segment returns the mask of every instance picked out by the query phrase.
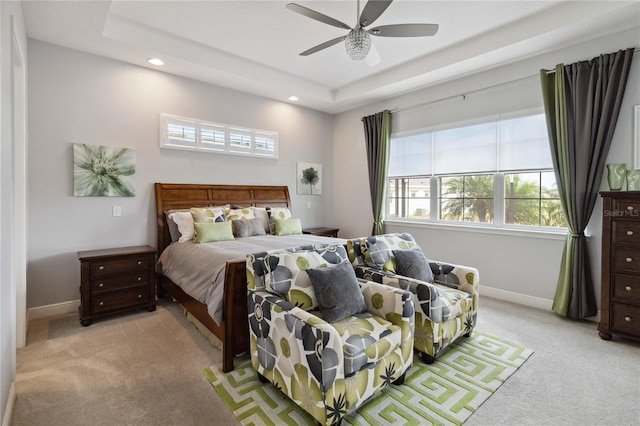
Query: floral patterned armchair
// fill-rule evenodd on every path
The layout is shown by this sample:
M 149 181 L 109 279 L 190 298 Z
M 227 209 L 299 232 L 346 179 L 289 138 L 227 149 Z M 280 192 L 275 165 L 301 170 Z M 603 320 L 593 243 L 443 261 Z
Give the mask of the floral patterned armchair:
M 249 255 L 247 259 L 248 302 L 251 362 L 262 382 L 269 381 L 322 424 L 339 424 L 344 415 L 352 412 L 380 389 L 393 383 L 401 384 L 413 358 L 413 299 L 409 292 L 376 283 L 358 280 L 352 267 L 348 264 L 346 248 L 342 245 L 315 245 Z M 322 311 L 310 280 L 310 269 L 335 268 L 342 266 L 352 277 L 356 291 L 361 292 L 366 306 L 364 311 L 330 323 L 321 318 Z
M 393 251 L 398 250 L 419 249 L 413 237 L 406 233 L 395 233 L 347 240 L 348 255 L 358 277 L 409 291 L 413 294 L 415 310 L 415 329 L 414 344 L 415 350 L 420 352 L 421 359 L 428 364 L 435 362 L 437 356 L 450 344 L 462 336 L 469 337 L 476 323 L 479 293 L 479 274 L 477 269 L 471 267 L 449 264 L 425 259 L 429 266 L 432 282 L 427 282 L 401 275 L 397 271 L 397 264 Z

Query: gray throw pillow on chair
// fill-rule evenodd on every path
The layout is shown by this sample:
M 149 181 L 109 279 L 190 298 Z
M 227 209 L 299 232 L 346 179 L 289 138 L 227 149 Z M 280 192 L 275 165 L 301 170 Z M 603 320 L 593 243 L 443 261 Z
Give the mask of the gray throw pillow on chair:
M 393 254 L 396 260 L 396 272 L 400 275 L 426 282 L 433 283 L 434 279 L 433 274 L 428 261 L 419 247 L 415 247 L 415 248 L 403 250 L 394 250 Z
M 346 261 L 339 264 L 325 268 L 308 269 L 307 272 L 315 293 L 318 302 L 320 315 L 324 320 L 330 323 L 336 322 L 353 315 L 366 311 L 367 307 L 352 265 Z

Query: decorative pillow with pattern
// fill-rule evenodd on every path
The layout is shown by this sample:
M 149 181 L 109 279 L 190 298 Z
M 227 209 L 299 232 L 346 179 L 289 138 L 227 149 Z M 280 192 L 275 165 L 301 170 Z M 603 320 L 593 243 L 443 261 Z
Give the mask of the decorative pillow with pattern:
M 240 208 L 227 209 L 225 212 L 227 219 L 231 221 L 234 220 L 240 220 L 255 219 L 256 217 L 254 211 L 254 207 L 242 207 Z
M 269 215 L 269 230 L 271 234 L 275 234 L 275 219 L 288 219 L 292 218 L 291 211 L 286 207 L 267 207 L 267 211 Z
M 206 207 L 198 208 L 194 207 L 190 209 L 190 211 L 194 222 L 199 223 L 223 222 L 226 221 L 225 211 L 225 207 Z
M 365 242 L 366 248 L 364 255 L 365 263 L 369 266 L 389 272 L 396 273 L 395 259 L 393 256 L 393 250 L 400 250 L 409 249 L 417 245 L 411 234 L 405 233 L 397 233 L 395 234 L 387 234 L 367 237 Z

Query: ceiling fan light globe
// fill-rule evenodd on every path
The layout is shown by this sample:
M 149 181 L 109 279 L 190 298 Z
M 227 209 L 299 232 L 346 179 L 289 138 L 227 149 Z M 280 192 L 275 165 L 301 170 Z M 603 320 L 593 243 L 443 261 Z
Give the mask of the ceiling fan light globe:
M 350 31 L 345 40 L 345 48 L 350 57 L 354 60 L 361 60 L 365 59 L 371 48 L 371 38 L 368 32 L 362 28 L 355 28 Z

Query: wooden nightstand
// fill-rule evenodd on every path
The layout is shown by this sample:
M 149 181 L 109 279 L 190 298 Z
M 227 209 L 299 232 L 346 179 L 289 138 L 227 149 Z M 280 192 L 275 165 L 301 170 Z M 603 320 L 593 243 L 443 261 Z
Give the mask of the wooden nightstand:
M 79 311 L 81 325 L 88 326 L 96 318 L 138 308 L 147 308 L 150 312 L 156 309 L 156 280 L 155 269 L 156 249 L 150 246 L 135 246 L 100 250 L 84 251 L 78 252 L 78 257 L 81 262 L 81 284 L 80 288 L 81 300 Z
M 339 228 L 319 227 L 315 227 L 313 228 L 308 228 L 302 229 L 303 234 L 308 234 L 320 236 L 324 236 L 337 238 L 338 236 Z

